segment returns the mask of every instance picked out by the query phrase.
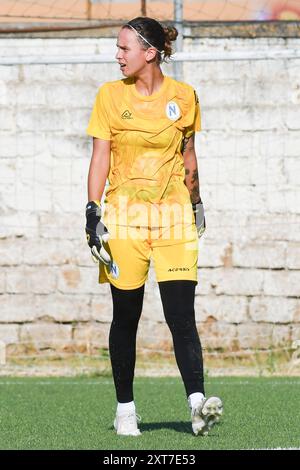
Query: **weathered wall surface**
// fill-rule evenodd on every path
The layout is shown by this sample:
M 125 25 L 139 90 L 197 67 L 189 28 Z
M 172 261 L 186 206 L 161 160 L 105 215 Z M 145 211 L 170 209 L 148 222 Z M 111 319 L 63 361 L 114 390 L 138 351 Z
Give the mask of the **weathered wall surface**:
M 197 322 L 205 348 L 223 348 L 227 350 L 285 347 L 300 336 L 300 209 L 299 186 L 300 164 L 300 59 L 292 57 L 274 60 L 226 60 L 226 54 L 258 54 L 299 49 L 300 39 L 258 38 L 228 39 L 185 39 L 185 51 L 216 56 L 216 60 L 185 62 L 183 78 L 197 89 L 202 108 L 202 132 L 196 137 L 202 194 L 206 209 L 207 231 L 200 243 L 199 274 L 196 301 Z M 109 287 L 97 285 L 97 269 L 91 260 L 84 234 L 87 172 L 91 151 L 91 140 L 84 133 L 98 86 L 106 81 L 120 78 L 116 64 L 17 65 L 0 65 L 0 154 L 1 172 L 0 325 L 0 339 L 6 343 L 10 352 L 15 349 L 27 351 L 35 348 L 69 350 L 79 347 L 83 350 L 93 344 L 102 347 L 107 346 L 111 307 Z M 110 38 L 32 39 L 1 38 L 1 56 L 83 56 L 104 53 L 115 53 L 115 40 Z M 165 324 L 154 275 L 151 269 L 146 291 L 143 316 L 139 331 L 139 345 L 146 348 L 168 348 L 171 340 Z M 168 66 L 165 73 L 172 74 L 172 67 Z

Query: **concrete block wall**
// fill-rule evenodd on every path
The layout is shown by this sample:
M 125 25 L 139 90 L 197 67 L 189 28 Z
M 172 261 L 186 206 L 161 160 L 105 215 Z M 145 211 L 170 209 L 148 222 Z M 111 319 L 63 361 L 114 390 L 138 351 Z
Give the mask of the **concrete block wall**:
M 237 50 L 243 52 L 282 51 L 289 47 L 295 50 L 300 47 L 300 39 L 225 39 L 185 39 L 185 51 L 209 53 L 211 57 L 223 54 L 225 60 L 184 62 L 183 79 L 195 87 L 199 95 L 202 111 L 202 131 L 196 139 L 202 197 L 206 208 L 207 230 L 199 245 L 199 281 L 196 298 L 196 316 L 203 346 L 208 350 L 218 349 L 229 350 L 284 348 L 300 336 L 300 208 L 299 187 L 300 165 L 300 60 L 296 58 L 269 60 L 226 60 L 226 54 Z M 0 162 L 1 166 L 0 235 L 0 339 L 15 353 L 41 349 L 67 351 L 106 348 L 112 307 L 109 286 L 97 284 L 97 269 L 90 257 L 84 234 L 87 172 L 91 153 L 91 139 L 86 136 L 85 130 L 98 86 L 106 81 L 120 78 L 117 64 L 65 64 L 45 65 L 0 65 Z M 1 56 L 20 57 L 24 55 L 46 56 L 88 55 L 115 52 L 115 40 L 107 38 L 31 39 L 1 38 L 0 42 Z M 151 268 L 145 295 L 144 311 L 139 330 L 138 347 L 154 350 L 170 349 L 171 339 L 164 320 L 154 273 Z M 164 72 L 172 75 L 172 65 L 167 65 Z

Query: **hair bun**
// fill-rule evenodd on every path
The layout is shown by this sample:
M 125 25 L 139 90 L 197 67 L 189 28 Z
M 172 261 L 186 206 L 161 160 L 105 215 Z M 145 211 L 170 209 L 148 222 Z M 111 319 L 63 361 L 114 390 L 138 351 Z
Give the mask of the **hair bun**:
M 164 29 L 165 34 L 166 38 L 170 41 L 175 41 L 178 35 L 178 33 L 177 29 L 173 26 L 165 26 Z

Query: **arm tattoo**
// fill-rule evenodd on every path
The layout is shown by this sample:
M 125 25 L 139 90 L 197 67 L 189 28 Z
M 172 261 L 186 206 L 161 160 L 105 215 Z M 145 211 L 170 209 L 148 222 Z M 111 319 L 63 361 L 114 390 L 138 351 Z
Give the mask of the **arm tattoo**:
M 198 171 L 196 168 L 193 173 L 192 179 L 192 183 L 196 185 L 199 185 L 199 180 Z
M 199 182 L 198 171 L 196 168 L 193 173 L 192 179 L 191 181 L 192 185 L 190 193 L 191 197 L 191 201 L 194 203 L 198 202 L 200 198 L 199 187 Z
M 187 168 L 185 168 L 185 177 L 184 182 L 186 186 L 187 184 L 187 183 L 186 179 L 189 174 L 190 174 L 190 170 Z
M 194 148 L 194 141 L 195 133 L 194 133 L 188 137 L 184 137 L 182 140 L 181 147 L 181 152 L 183 155 L 185 151 L 188 150 L 193 150 Z
M 185 164 L 185 178 L 184 182 L 188 189 L 190 194 L 191 202 L 196 203 L 200 201 L 199 183 L 198 172 L 195 152 L 194 147 L 194 133 L 188 138 L 183 138 L 182 145 L 181 149 Z

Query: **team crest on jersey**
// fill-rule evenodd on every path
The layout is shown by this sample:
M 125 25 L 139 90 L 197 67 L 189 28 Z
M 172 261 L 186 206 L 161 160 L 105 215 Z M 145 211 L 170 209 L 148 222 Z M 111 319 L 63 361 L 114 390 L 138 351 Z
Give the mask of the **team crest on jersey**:
M 114 279 L 118 279 L 120 274 L 120 270 L 117 264 L 113 261 L 112 261 L 109 266 L 109 272 L 112 278 Z
M 180 109 L 176 102 L 172 101 L 169 101 L 166 106 L 166 114 L 169 119 L 174 121 L 178 119 L 181 115 Z

